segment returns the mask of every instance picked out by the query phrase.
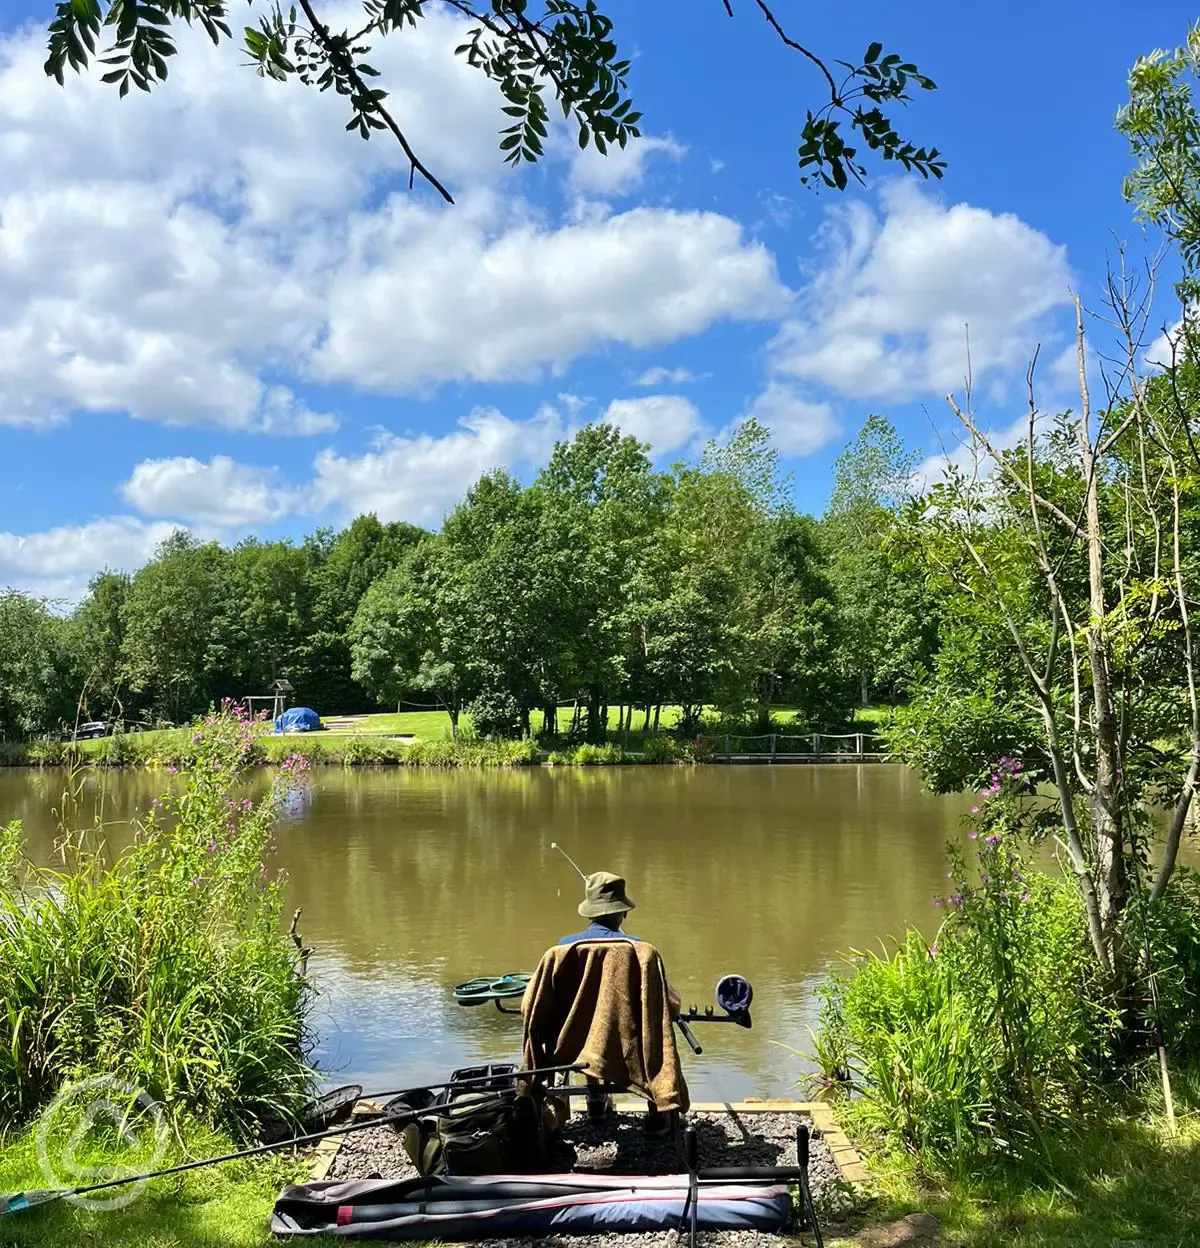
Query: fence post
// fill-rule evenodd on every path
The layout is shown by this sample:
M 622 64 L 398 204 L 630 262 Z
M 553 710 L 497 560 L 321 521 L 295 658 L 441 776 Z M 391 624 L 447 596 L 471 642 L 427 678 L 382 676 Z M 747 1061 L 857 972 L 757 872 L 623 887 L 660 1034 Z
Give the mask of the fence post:
M 820 746 L 820 733 L 813 733 L 813 755 L 819 758 L 821 753 Z
M 726 761 L 729 761 L 730 755 L 730 738 L 729 734 L 725 734 L 724 739 L 724 753 Z
M 858 733 L 856 736 L 856 752 L 860 758 L 864 755 L 863 746 L 864 734 Z
M 773 763 L 776 757 L 776 746 L 777 738 L 776 734 L 772 733 L 770 739 L 770 756 Z

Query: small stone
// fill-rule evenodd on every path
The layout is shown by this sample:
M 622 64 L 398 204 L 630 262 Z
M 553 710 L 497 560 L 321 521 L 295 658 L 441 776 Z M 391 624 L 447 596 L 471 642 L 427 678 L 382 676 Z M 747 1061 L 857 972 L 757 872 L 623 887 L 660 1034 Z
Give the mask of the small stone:
M 568 1171 L 572 1169 L 631 1174 L 679 1173 L 681 1169 L 672 1141 L 650 1140 L 642 1132 L 642 1114 L 620 1114 L 596 1124 L 575 1113 L 563 1131 L 563 1153 L 551 1170 Z M 796 1164 L 796 1127 L 807 1117 L 793 1112 L 732 1114 L 707 1112 L 688 1114 L 688 1121 L 696 1128 L 701 1166 L 783 1166 Z M 377 1127 L 345 1136 L 329 1171 L 329 1179 L 384 1177 L 402 1179 L 416 1176 L 397 1133 L 390 1127 Z M 538 1248 L 685 1248 L 685 1241 L 677 1241 L 672 1227 L 663 1232 L 556 1236 L 536 1240 Z M 700 1248 L 794 1248 L 798 1231 L 804 1243 L 811 1242 L 809 1228 L 791 1226 L 783 1236 L 750 1231 L 703 1231 L 698 1237 Z M 809 1182 L 815 1198 L 827 1184 L 837 1184 L 842 1178 L 827 1145 L 818 1138 L 810 1139 Z M 528 1248 L 532 1240 L 480 1241 L 475 1248 Z

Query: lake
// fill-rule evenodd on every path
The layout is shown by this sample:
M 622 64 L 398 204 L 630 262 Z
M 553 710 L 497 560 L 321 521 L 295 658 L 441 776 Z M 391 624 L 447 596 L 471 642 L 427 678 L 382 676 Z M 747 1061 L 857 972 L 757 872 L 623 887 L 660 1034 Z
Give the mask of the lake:
M 814 990 L 840 953 L 878 943 L 913 922 L 931 931 L 939 919 L 931 898 L 946 887 L 946 840 L 964 840 L 969 797 L 937 798 L 922 791 L 918 775 L 900 765 L 841 765 L 576 768 L 469 771 L 319 768 L 280 831 L 276 860 L 289 874 L 289 905 L 303 907 L 301 933 L 315 951 L 317 1057 L 330 1083 L 359 1082 L 370 1091 L 415 1084 L 485 1060 L 515 1060 L 520 1052 L 520 1022 L 489 1007 L 466 1009 L 454 1004 L 452 986 L 475 976 L 532 970 L 545 947 L 587 924 L 576 915 L 581 882 L 550 841 L 560 842 L 585 871 L 608 869 L 624 874 L 637 907 L 626 927 L 656 944 L 685 1003 L 710 1004 L 718 976 L 738 971 L 754 984 L 753 1029 L 696 1025 L 702 1057 L 680 1045 L 694 1100 L 792 1094 L 809 1065 L 791 1049 L 805 1049 L 820 1005 Z M 0 819 L 22 818 L 35 858 L 50 859 L 65 773 L 0 770 Z M 99 803 L 118 840 L 125 822 L 164 786 L 164 776 L 131 770 L 89 774 L 80 811 L 88 820 Z

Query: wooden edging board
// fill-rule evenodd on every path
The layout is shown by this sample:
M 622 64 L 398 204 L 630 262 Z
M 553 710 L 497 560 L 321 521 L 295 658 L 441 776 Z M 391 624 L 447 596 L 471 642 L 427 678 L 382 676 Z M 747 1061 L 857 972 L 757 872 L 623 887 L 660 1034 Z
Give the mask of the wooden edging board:
M 827 1146 L 842 1179 L 851 1183 L 866 1183 L 870 1176 L 861 1158 L 840 1126 L 833 1108 L 825 1103 L 781 1099 L 767 1100 L 751 1099 L 739 1102 L 705 1102 L 693 1104 L 690 1110 L 700 1113 L 727 1113 L 736 1117 L 760 1114 L 794 1114 L 807 1116 Z M 326 1179 L 344 1137 L 334 1137 L 323 1141 L 317 1146 L 309 1181 L 321 1181 Z M 617 1110 L 624 1113 L 645 1112 L 646 1102 L 637 1097 L 623 1096 L 614 1098 Z M 363 1100 L 356 1103 L 354 1116 L 380 1112 L 384 1106 L 381 1102 Z

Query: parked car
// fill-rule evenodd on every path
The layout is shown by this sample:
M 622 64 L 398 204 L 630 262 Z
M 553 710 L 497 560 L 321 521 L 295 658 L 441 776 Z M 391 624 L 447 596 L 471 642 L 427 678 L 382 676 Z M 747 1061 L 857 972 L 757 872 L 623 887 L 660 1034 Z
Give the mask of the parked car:
M 111 725 L 104 721 L 91 721 L 79 725 L 73 735 L 78 739 L 88 739 L 102 737 L 111 733 Z

